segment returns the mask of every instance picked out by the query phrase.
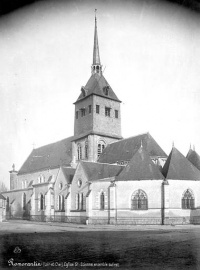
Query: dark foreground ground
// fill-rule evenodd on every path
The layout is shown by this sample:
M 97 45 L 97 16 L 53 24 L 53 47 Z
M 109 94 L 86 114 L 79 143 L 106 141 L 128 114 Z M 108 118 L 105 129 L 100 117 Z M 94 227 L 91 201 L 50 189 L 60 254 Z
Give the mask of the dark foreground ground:
M 119 226 L 89 226 L 83 225 L 61 224 L 34 223 L 26 222 L 21 223 L 17 222 L 8 222 L 6 223 L 0 223 L 0 269 L 67 269 L 165 269 L 200 269 L 200 226 Z M 32 262 L 36 266 L 29 266 Z M 21 262 L 24 266 L 18 266 Z

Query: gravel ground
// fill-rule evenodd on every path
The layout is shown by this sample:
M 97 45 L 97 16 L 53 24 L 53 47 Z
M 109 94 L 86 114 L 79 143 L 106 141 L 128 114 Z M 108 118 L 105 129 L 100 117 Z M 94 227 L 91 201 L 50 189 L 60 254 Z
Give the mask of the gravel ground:
M 0 223 L 0 269 L 10 269 L 11 265 L 15 269 L 171 269 L 200 269 L 200 226 L 196 225 L 172 226 L 117 226 L 105 225 L 105 226 L 58 223 L 45 223 L 22 221 L 11 221 Z

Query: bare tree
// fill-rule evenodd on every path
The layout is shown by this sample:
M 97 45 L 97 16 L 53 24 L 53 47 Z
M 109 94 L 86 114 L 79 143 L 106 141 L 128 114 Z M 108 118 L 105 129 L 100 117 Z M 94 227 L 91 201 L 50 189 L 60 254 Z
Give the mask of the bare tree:
M 8 189 L 4 183 L 5 182 L 0 181 L 0 192 L 4 192 L 8 190 Z

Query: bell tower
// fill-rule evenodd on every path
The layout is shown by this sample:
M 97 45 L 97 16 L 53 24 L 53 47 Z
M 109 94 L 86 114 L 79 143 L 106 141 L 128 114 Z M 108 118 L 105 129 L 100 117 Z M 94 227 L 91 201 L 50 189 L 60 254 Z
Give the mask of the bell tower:
M 122 139 L 121 134 L 121 120 L 120 101 L 103 75 L 100 58 L 97 29 L 97 24 L 96 9 L 95 11 L 95 23 L 94 36 L 93 59 L 91 67 L 91 76 L 85 86 L 81 86 L 81 92 L 75 103 L 74 134 L 73 145 L 72 150 L 73 160 L 79 161 L 80 160 L 97 161 L 104 148 L 110 143 Z

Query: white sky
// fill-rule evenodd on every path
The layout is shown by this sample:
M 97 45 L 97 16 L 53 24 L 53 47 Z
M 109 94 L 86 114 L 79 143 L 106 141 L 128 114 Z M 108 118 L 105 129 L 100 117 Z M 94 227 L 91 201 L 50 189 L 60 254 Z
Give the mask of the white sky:
M 199 82 L 200 66 L 200 21 L 195 14 L 179 7 L 160 4 L 156 1 L 74 1 L 70 2 L 57 0 L 44 3 L 37 3 L 0 19 L 0 113 L 1 117 L 0 146 L 0 171 L 2 180 L 9 186 L 9 171 L 14 162 L 18 170 L 33 148 L 33 142 L 38 147 L 73 135 L 74 105 L 72 104 L 80 94 L 81 85 L 85 85 L 90 76 L 90 68 L 92 61 L 94 26 L 94 9 L 98 8 L 98 32 L 101 61 L 105 69 L 104 75 L 119 98 L 123 101 L 121 105 L 122 117 L 122 133 L 123 137 L 133 136 L 148 131 L 169 155 L 173 140 L 176 146 L 185 156 L 189 148 L 190 143 L 195 145 L 196 150 L 200 155 L 200 86 Z

